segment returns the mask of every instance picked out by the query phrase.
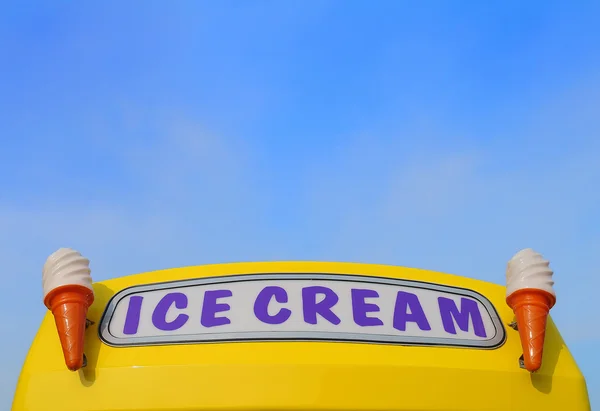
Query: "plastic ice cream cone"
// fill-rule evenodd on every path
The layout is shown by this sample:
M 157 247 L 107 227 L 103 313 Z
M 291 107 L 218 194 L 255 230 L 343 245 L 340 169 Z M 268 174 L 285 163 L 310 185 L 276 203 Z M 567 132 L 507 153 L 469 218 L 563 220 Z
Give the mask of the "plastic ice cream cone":
M 547 320 L 550 309 L 554 306 L 556 299 L 554 288 L 553 273 L 549 266 L 549 262 L 539 253 L 531 249 L 527 248 L 516 253 L 507 264 L 506 276 L 507 280 L 506 299 L 507 304 L 511 307 L 516 317 L 517 326 L 523 351 L 523 357 L 525 368 L 532 373 L 541 368 L 543 353 Z
M 48 257 L 43 269 L 42 275 L 44 294 L 44 303 L 48 309 L 52 311 L 54 317 L 64 356 L 65 362 L 69 370 L 76 371 L 84 366 L 84 345 L 87 312 L 94 300 L 91 273 L 89 266 L 89 261 L 78 252 L 67 248 L 61 248 Z
M 46 296 L 44 302 L 48 309 L 52 310 L 58 332 L 66 364 L 69 370 L 75 371 L 83 367 L 85 327 L 86 327 L 86 318 L 89 307 L 94 301 L 94 293 L 84 286 L 76 285 L 66 285 L 55 289 Z
M 547 318 L 550 310 L 556 302 L 556 297 L 552 294 L 543 290 L 533 289 L 522 289 L 514 292 L 508 296 L 506 300 L 508 305 L 512 308 L 515 314 L 519 334 L 523 351 L 523 356 L 525 368 L 531 372 L 535 372 L 541 367 L 543 355 Z

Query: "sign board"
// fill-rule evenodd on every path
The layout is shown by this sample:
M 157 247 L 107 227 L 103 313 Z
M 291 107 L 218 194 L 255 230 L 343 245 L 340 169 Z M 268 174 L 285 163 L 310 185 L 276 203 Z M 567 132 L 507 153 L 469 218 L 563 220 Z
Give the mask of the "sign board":
M 254 274 L 207 278 L 136 286 L 122 290 L 111 299 L 102 318 L 99 329 L 101 341 L 112 346 L 132 346 L 244 341 L 337 341 L 415 345 L 441 345 L 491 349 L 500 346 L 505 341 L 505 330 L 493 305 L 483 296 L 471 290 L 429 283 L 367 276 L 332 274 Z

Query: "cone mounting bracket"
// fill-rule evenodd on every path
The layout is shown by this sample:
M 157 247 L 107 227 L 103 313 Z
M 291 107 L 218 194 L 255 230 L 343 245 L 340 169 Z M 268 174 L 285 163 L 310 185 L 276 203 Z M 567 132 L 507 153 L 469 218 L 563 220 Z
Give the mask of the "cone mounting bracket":
M 521 369 L 525 369 L 524 359 L 524 355 L 521 355 L 519 358 L 519 365 Z
M 87 319 L 86 318 L 86 323 L 85 327 L 86 329 L 95 324 L 95 322 L 91 320 Z M 87 358 L 84 352 L 83 357 L 82 369 L 83 367 L 84 369 L 87 365 Z

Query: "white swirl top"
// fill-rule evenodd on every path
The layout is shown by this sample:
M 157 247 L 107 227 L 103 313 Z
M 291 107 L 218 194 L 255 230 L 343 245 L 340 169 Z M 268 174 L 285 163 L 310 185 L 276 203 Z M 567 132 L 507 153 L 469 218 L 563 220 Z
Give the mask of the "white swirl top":
M 529 248 L 520 251 L 514 255 L 507 265 L 506 274 L 507 291 L 505 295 L 509 296 L 515 291 L 528 288 L 539 289 L 550 293 L 555 296 L 553 276 L 553 271 L 550 269 L 548 261 L 544 259 L 542 255 Z
M 88 288 L 93 291 L 91 272 L 89 265 L 89 260 L 81 255 L 78 251 L 68 248 L 61 248 L 49 256 L 44 265 L 42 274 L 44 297 L 55 288 L 66 285 L 80 285 Z

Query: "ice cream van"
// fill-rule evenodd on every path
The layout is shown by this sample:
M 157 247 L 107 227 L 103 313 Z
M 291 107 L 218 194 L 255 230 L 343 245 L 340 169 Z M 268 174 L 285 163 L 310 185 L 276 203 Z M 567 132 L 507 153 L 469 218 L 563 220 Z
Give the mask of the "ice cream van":
M 590 411 L 586 382 L 549 314 L 556 302 L 549 262 L 531 249 L 521 251 L 510 260 L 506 269 L 506 287 L 463 277 L 410 268 L 352 263 L 298 262 L 238 263 L 163 270 L 92 283 L 89 260 L 73 249 L 60 249 L 49 257 L 43 269 L 44 303 L 48 309 L 24 363 L 13 402 L 12 411 L 151 411 L 265 410 L 530 411 Z

